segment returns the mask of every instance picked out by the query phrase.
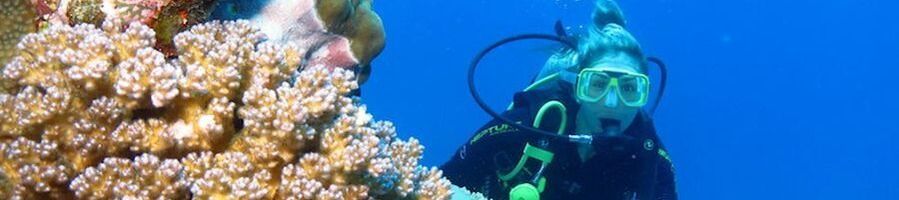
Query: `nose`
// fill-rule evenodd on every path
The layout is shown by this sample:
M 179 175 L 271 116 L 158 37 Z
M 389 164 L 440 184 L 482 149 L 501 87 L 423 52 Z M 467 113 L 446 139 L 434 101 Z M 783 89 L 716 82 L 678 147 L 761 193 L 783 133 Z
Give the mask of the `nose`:
M 617 89 L 613 88 L 612 89 L 609 93 L 605 98 L 604 105 L 609 108 L 614 108 L 618 106 L 618 102 L 619 98 L 617 96 Z

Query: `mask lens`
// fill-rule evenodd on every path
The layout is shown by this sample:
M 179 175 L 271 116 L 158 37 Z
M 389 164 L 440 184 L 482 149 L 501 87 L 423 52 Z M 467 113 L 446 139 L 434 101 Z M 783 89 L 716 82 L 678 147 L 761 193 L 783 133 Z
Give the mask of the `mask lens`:
M 611 82 L 611 78 L 607 74 L 600 72 L 589 72 L 584 75 L 579 83 L 581 86 L 579 87 L 581 91 L 579 97 L 583 100 L 593 102 L 597 101 L 601 98 L 608 92 L 609 86 Z
M 648 81 L 645 77 L 632 75 L 625 75 L 619 78 L 619 84 L 618 91 L 619 91 L 621 100 L 625 103 L 630 106 L 642 106 L 645 102 L 646 98 L 648 94 L 649 86 Z

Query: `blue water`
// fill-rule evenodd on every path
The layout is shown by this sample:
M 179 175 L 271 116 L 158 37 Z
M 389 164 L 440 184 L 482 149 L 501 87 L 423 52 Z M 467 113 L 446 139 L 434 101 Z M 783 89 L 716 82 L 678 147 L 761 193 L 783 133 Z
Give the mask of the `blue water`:
M 668 90 L 655 117 L 657 128 L 675 163 L 678 189 L 681 199 L 899 199 L 899 103 L 899 18 L 895 13 L 899 8 L 899 2 L 888 0 L 806 0 L 784 1 L 733 0 L 729 1 L 618 0 L 629 22 L 628 29 L 638 38 L 647 54 L 662 57 L 669 64 L 670 76 Z M 518 33 L 552 33 L 553 22 L 561 18 L 573 31 L 583 30 L 577 25 L 588 23 L 593 2 L 588 0 L 465 0 L 461 1 L 376 1 L 374 7 L 385 23 L 388 39 L 386 50 L 374 63 L 372 78 L 363 87 L 363 97 L 376 118 L 395 122 L 402 137 L 417 137 L 427 146 L 423 164 L 440 165 L 489 118 L 478 108 L 468 94 L 465 75 L 470 58 L 483 47 L 496 40 Z M 512 46 L 488 58 L 478 73 L 478 83 L 485 100 L 495 109 L 505 108 L 515 91 L 522 89 L 537 72 L 552 46 L 546 43 L 534 42 Z

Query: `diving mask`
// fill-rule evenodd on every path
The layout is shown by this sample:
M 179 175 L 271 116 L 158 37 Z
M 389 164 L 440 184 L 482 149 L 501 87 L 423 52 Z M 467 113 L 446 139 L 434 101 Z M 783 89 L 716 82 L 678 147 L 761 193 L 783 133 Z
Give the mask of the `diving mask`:
M 650 82 L 648 76 L 638 73 L 630 72 L 612 68 L 587 68 L 578 73 L 576 89 L 576 96 L 580 101 L 591 102 L 598 102 L 604 97 L 614 98 L 616 95 L 626 106 L 639 107 L 647 104 L 650 88 Z

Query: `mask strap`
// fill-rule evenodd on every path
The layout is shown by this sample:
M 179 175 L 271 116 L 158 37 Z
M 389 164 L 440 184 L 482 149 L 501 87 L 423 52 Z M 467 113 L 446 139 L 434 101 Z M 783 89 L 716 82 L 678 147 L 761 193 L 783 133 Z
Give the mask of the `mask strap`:
M 563 71 L 559 72 L 559 76 L 560 80 L 564 81 L 573 85 L 575 85 L 577 81 L 578 75 L 578 73 L 576 73 L 566 70 L 561 70 Z

